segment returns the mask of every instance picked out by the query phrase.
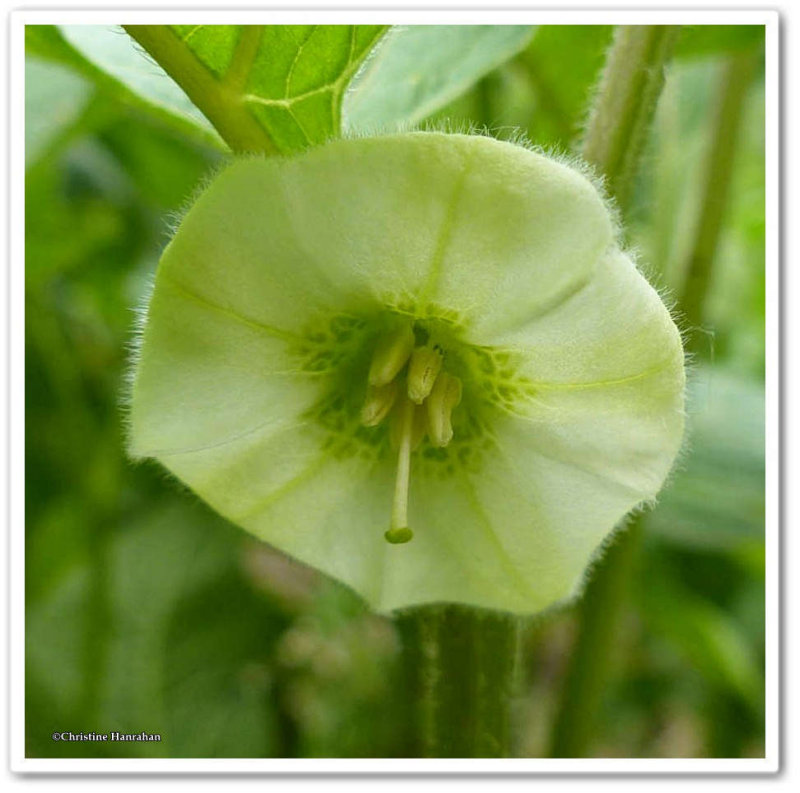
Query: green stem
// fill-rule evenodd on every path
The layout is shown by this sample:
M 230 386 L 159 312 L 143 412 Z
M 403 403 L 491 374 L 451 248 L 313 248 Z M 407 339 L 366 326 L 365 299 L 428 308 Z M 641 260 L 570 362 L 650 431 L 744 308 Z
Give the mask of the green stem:
M 193 102 L 206 116 L 234 152 L 259 152 L 271 154 L 277 153 L 277 149 L 267 132 L 249 112 L 241 97 L 242 83 L 257 52 L 263 26 L 244 26 L 228 72 L 221 81 L 205 68 L 185 42 L 166 25 L 129 25 L 124 27 L 127 33 L 141 45 L 176 82 Z
M 516 688 L 519 652 L 520 620 L 512 615 L 453 605 L 437 605 L 414 608 L 401 614 L 397 621 L 403 641 L 405 673 L 407 677 L 411 755 L 422 757 L 509 757 L 512 751 L 512 705 Z
M 583 143 L 583 156 L 603 174 L 610 194 L 624 211 L 629 200 L 644 142 L 664 80 L 663 70 L 678 34 L 678 28 L 663 26 L 618 27 L 609 51 Z M 577 634 L 551 739 L 550 754 L 557 757 L 577 757 L 585 755 L 596 732 L 597 717 L 613 666 L 613 657 L 642 531 L 641 519 L 637 517 L 626 531 L 620 534 L 591 572 L 590 580 L 579 604 Z
M 712 271 L 730 191 L 735 155 L 748 86 L 759 61 L 759 53 L 747 52 L 731 56 L 723 69 L 720 86 L 720 98 L 711 132 L 705 169 L 705 178 L 700 215 L 686 269 L 680 301 L 686 322 L 693 329 L 700 327 L 704 320 L 706 299 L 711 281 Z M 696 353 L 703 352 L 708 346 L 699 343 L 701 335 L 693 334 L 688 343 L 689 350 Z
M 623 210 L 627 206 L 642 150 L 664 80 L 664 69 L 678 35 L 679 26 L 620 26 L 616 30 L 592 108 L 582 146 L 582 156 L 605 176 L 608 191 Z
M 620 533 L 594 570 L 578 607 L 578 636 L 572 652 L 562 695 L 561 705 L 553 728 L 550 755 L 554 757 L 580 757 L 585 755 L 596 729 L 597 718 L 615 661 L 615 650 L 619 651 L 619 637 L 625 603 L 627 599 L 642 535 L 641 519 L 636 518 L 625 531 Z

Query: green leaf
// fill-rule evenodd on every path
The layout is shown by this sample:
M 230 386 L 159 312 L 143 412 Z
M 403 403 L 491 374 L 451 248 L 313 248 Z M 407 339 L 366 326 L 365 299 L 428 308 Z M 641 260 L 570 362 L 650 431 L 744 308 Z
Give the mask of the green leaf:
M 25 65 L 25 159 L 27 166 L 38 159 L 81 117 L 87 106 L 93 90 L 91 83 L 65 67 L 35 58 L 26 58 Z
M 648 160 L 651 164 L 650 178 L 638 181 L 637 231 L 632 236 L 646 259 L 658 265 L 664 285 L 672 292 L 680 294 L 697 235 L 707 169 L 705 162 L 715 144 L 710 123 L 710 112 L 720 104 L 714 90 L 720 85 L 723 61 L 712 57 L 676 62 L 671 69 L 656 117 Z M 761 379 L 764 369 L 765 270 L 764 263 L 764 81 L 758 79 L 740 88 L 747 94 L 739 141 L 733 166 L 731 191 L 713 265 L 713 276 L 705 306 L 704 330 L 687 327 L 696 340 L 706 337 L 699 351 L 747 374 Z
M 28 608 L 26 625 L 28 690 L 31 694 L 27 720 L 28 742 L 38 756 L 262 756 L 269 753 L 271 706 L 255 669 L 281 628 L 280 621 L 242 580 L 238 571 L 237 544 L 229 528 L 200 508 L 172 501 L 109 534 L 102 561 L 85 559 L 59 580 L 52 590 Z M 56 729 L 161 733 L 162 742 L 56 744 L 49 738 Z M 84 707 L 86 690 L 94 691 L 96 706 L 90 713 Z M 106 591 L 99 595 L 92 583 L 99 575 L 105 583 Z M 87 637 L 93 637 L 91 646 L 99 656 L 86 657 Z M 107 620 L 98 619 L 98 610 L 107 610 Z
M 155 106 L 210 130 L 209 123 L 178 86 L 159 69 L 142 57 L 140 50 L 120 28 L 88 25 L 61 26 L 61 31 L 66 40 L 92 64 L 124 85 L 133 93 Z
M 285 627 L 283 618 L 269 609 L 264 598 L 257 596 L 236 571 L 232 570 L 179 601 L 165 628 L 162 682 L 166 733 L 170 738 L 170 755 L 181 757 L 257 757 L 275 754 L 277 725 L 275 705 L 271 689 L 273 675 L 269 663 L 273 647 Z
M 528 125 L 528 136 L 539 144 L 555 143 L 567 148 L 585 121 L 586 107 L 611 41 L 613 27 L 594 25 L 543 25 L 538 27 L 530 44 L 517 60 L 527 73 L 535 93 L 535 108 Z
M 182 88 L 234 151 L 291 152 L 321 143 L 340 133 L 342 97 L 349 81 L 386 29 L 382 26 L 302 25 L 258 26 L 201 26 L 129 26 L 125 28 Z
M 81 25 L 57 27 L 56 26 L 26 26 L 26 52 L 64 65 L 93 82 L 109 96 L 157 118 L 206 143 L 220 147 L 222 143 L 210 124 L 183 92 L 157 65 L 144 59 L 140 50 L 118 26 Z
M 392 29 L 354 79 L 344 99 L 343 115 L 345 129 L 353 131 L 397 130 L 422 120 L 466 91 L 484 75 L 510 58 L 525 46 L 533 32 L 531 26 L 489 25 L 450 25 L 397 27 Z
M 103 143 L 113 153 L 120 165 L 127 173 L 135 186 L 136 193 L 144 205 L 161 211 L 172 212 L 180 208 L 209 171 L 218 165 L 223 156 L 218 150 L 199 145 L 194 146 L 173 129 L 154 122 L 150 119 L 142 119 L 134 128 L 131 117 L 126 116 L 105 127 L 103 131 Z
M 91 26 L 64 26 L 59 29 L 43 26 L 29 34 L 28 50 L 65 63 L 110 89 L 117 87 L 128 100 L 213 140 L 214 127 L 234 150 L 296 151 L 340 135 L 342 120 L 349 131 L 367 131 L 376 127 L 398 128 L 421 120 L 470 88 L 478 79 L 523 48 L 531 36 L 530 26 L 417 26 L 397 28 L 383 41 L 384 26 L 182 26 L 131 26 L 129 31 L 157 62 L 148 61 L 119 27 Z M 374 48 L 373 55 L 359 72 L 359 68 Z
M 679 580 L 676 574 L 663 565 L 649 568 L 642 583 L 640 601 L 643 605 L 645 618 L 660 635 L 672 643 L 710 683 L 722 689 L 731 689 L 757 712 L 763 705 L 763 678 L 756 655 L 743 629 L 731 615 L 710 601 L 695 594 Z
M 705 367 L 696 371 L 690 382 L 688 407 L 689 443 L 686 461 L 664 491 L 657 508 L 646 517 L 648 529 L 677 542 L 696 547 L 736 548 L 744 544 L 763 541 L 764 523 L 764 393 L 762 385 L 728 373 L 724 369 Z
M 62 157 L 50 167 L 49 161 L 29 170 L 26 179 L 26 278 L 29 286 L 40 284 L 57 273 L 85 268 L 93 262 L 102 262 L 105 266 L 130 263 L 130 258 L 119 253 L 132 233 L 130 226 L 135 197 L 131 185 L 119 163 L 93 138 L 82 138 L 64 151 Z
M 682 32 L 675 49 L 674 54 L 675 58 L 691 58 L 704 57 L 739 52 L 763 46 L 765 29 L 763 25 L 687 25 L 682 27 Z
M 613 219 L 591 182 L 568 166 L 515 145 L 480 137 L 434 133 L 339 140 L 294 158 L 242 159 L 221 173 L 186 216 L 160 262 L 133 384 L 130 451 L 135 457 L 156 457 L 222 514 L 256 536 L 349 584 L 375 608 L 385 611 L 422 602 L 451 601 L 531 613 L 572 595 L 595 548 L 629 510 L 656 495 L 680 446 L 683 423 L 683 358 L 678 331 L 657 294 L 614 243 Z M 387 426 L 362 426 L 361 418 L 373 353 L 394 350 L 414 324 L 411 343 L 438 345 L 444 356 L 443 371 L 463 384 L 462 400 L 452 411 L 453 440 L 445 448 L 428 440 L 412 456 L 406 396 L 400 396 L 400 454 L 392 450 Z M 388 547 L 383 534 L 389 527 L 413 529 L 413 542 Z M 410 485 L 401 483 L 410 458 Z

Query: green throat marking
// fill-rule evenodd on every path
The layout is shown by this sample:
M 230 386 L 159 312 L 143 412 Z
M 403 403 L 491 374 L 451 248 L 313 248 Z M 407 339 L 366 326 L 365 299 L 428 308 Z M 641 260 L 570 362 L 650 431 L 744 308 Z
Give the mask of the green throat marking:
M 301 371 L 324 382 L 322 395 L 306 417 L 323 430 L 323 450 L 336 457 L 360 456 L 367 460 L 394 460 L 395 478 L 390 525 L 384 536 L 392 545 L 411 541 L 413 533 L 408 524 L 408 503 L 412 464 L 416 474 L 435 478 L 450 477 L 462 470 L 477 473 L 483 453 L 493 444 L 492 426 L 496 419 L 533 395 L 532 384 L 519 374 L 517 352 L 473 345 L 463 342 L 463 327 L 445 311 L 427 307 L 422 311 L 396 306 L 360 316 L 340 315 L 309 328 L 301 345 L 294 347 Z

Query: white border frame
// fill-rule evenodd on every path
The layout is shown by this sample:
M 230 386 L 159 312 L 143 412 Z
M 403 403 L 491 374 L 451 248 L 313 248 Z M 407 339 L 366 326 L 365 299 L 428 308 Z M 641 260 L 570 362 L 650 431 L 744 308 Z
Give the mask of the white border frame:
M 9 297 L 9 434 L 10 596 L 10 769 L 16 773 L 223 774 L 245 773 L 302 774 L 572 774 L 770 774 L 779 770 L 780 533 L 779 468 L 780 345 L 779 194 L 779 17 L 776 11 L 629 11 L 575 10 L 545 11 L 493 10 L 336 10 L 327 9 L 239 11 L 171 10 L 14 11 L 10 14 L 9 199 L 10 240 Z M 25 758 L 24 751 L 24 292 L 24 26 L 28 24 L 170 24 L 185 20 L 187 14 L 202 24 L 247 23 L 292 24 L 312 20 L 321 24 L 379 23 L 404 24 L 732 24 L 765 25 L 766 145 L 766 368 L 766 757 L 754 759 L 457 759 L 74 759 Z

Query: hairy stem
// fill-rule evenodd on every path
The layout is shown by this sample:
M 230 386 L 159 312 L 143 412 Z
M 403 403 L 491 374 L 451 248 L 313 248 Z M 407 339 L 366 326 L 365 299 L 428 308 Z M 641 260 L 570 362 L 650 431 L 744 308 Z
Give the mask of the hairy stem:
M 582 153 L 604 176 L 608 191 L 623 211 L 629 200 L 645 138 L 664 82 L 664 68 L 678 34 L 678 28 L 667 26 L 618 27 L 608 54 L 599 88 L 591 110 Z M 613 651 L 618 642 L 618 634 L 642 532 L 641 519 L 637 517 L 624 533 L 620 534 L 594 569 L 578 608 L 577 634 L 551 739 L 550 754 L 557 757 L 578 757 L 586 755 L 596 728 L 596 720 L 613 666 Z
M 235 153 L 258 152 L 269 154 L 277 153 L 277 149 L 267 132 L 250 113 L 242 100 L 241 89 L 251 61 L 257 51 L 263 26 L 244 26 L 229 71 L 223 80 L 218 80 L 207 70 L 181 38 L 168 25 L 129 25 L 123 27 L 178 84 L 192 101 L 205 115 Z
M 407 677 L 410 733 L 409 754 L 421 757 L 506 757 L 512 754 L 512 705 L 516 688 L 521 626 L 519 618 L 506 614 L 453 605 L 436 605 L 415 608 L 402 613 L 397 622 L 403 640 L 405 669 Z
M 748 86 L 759 61 L 758 52 L 746 52 L 730 56 L 723 70 L 720 83 L 720 98 L 711 132 L 705 169 L 705 178 L 700 214 L 680 296 L 680 304 L 690 328 L 698 328 L 704 321 L 704 310 L 712 275 L 712 271 L 730 191 L 736 149 Z M 693 333 L 688 343 L 689 351 L 699 353 L 708 347 L 698 343 L 701 336 Z
M 628 203 L 642 150 L 664 80 L 664 67 L 669 58 L 679 31 L 677 26 L 621 26 L 616 29 L 590 115 L 582 146 L 582 156 L 605 176 L 608 191 L 623 210 Z
M 619 534 L 595 569 L 578 607 L 578 637 L 572 652 L 563 691 L 560 709 L 553 727 L 550 750 L 552 757 L 580 757 L 585 755 L 595 733 L 597 718 L 616 657 L 615 650 L 619 651 L 619 639 L 624 607 L 628 594 L 642 535 L 641 519 L 636 518 L 624 532 Z

